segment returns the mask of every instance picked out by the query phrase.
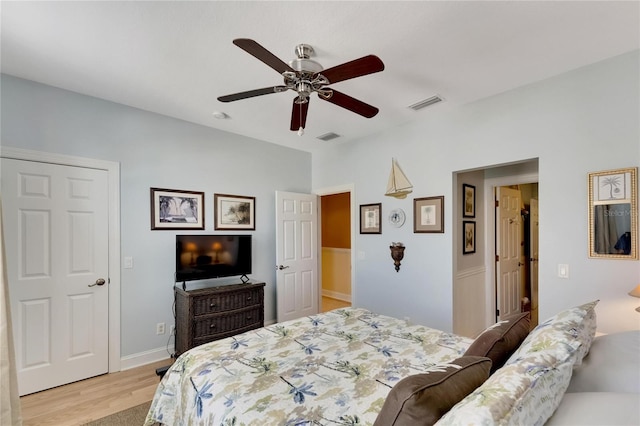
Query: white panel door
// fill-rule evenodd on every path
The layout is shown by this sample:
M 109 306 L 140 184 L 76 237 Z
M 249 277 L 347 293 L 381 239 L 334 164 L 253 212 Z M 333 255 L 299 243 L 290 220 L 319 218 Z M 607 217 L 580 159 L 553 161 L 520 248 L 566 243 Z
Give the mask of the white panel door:
M 521 216 L 521 194 L 519 190 L 503 187 L 498 187 L 497 192 L 498 205 L 496 213 L 497 222 L 496 229 L 496 253 L 498 253 L 496 276 L 498 320 L 520 312 L 521 282 L 520 262 L 522 247 Z
M 5 225 L 6 255 L 19 387 L 19 394 L 24 395 L 105 373 L 108 369 L 108 171 L 2 158 L 2 177 L 3 217 Z
M 318 248 L 317 229 L 318 225 L 317 196 L 310 194 L 304 194 L 276 191 L 276 266 L 277 270 L 276 279 L 277 322 L 281 322 L 318 313 L 319 298 L 318 277 Z

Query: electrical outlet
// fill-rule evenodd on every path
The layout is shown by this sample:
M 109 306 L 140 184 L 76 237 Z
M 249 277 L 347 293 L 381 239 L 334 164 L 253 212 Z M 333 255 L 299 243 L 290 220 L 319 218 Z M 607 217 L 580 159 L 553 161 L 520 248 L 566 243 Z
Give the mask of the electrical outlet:
M 165 323 L 157 323 L 156 328 L 156 333 L 159 335 L 165 334 Z

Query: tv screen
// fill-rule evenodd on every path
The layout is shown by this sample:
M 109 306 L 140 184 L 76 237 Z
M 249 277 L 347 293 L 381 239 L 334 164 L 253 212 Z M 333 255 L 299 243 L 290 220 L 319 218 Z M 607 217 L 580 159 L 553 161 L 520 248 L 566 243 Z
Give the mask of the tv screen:
M 245 275 L 252 273 L 252 246 L 251 235 L 176 235 L 176 267 L 175 282 Z

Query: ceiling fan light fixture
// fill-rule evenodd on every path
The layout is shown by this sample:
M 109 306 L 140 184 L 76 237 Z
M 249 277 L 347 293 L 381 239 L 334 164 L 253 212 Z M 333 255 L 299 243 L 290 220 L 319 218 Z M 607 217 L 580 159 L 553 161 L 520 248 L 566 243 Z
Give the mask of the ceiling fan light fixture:
M 303 104 L 308 103 L 308 96 L 304 96 L 306 95 L 302 92 L 299 92 L 299 97 L 298 95 L 295 99 L 295 103 L 298 104 Z
M 295 50 L 297 57 L 288 65 L 254 40 L 243 38 L 233 39 L 234 44 L 277 72 L 284 80 L 285 84 L 240 92 L 218 97 L 219 102 L 229 102 L 291 90 L 297 93 L 293 100 L 291 124 L 289 129 L 303 135 L 311 93 L 317 92 L 319 99 L 345 109 L 366 118 L 372 118 L 379 112 L 377 108 L 345 94 L 324 86 L 379 72 L 384 70 L 384 64 L 376 55 L 369 55 L 325 69 L 317 62 L 309 58 L 315 53 L 311 46 L 304 44 L 299 44 Z
M 323 70 L 323 67 L 317 62 L 309 58 L 314 55 L 314 49 L 310 45 L 306 44 L 300 44 L 296 46 L 295 51 L 297 58 L 289 62 L 290 67 L 299 72 L 313 74 L 317 73 Z
M 319 72 L 323 70 L 323 67 L 317 62 L 311 59 L 305 58 L 298 58 L 289 62 L 289 64 L 294 70 L 305 73 L 314 74 Z

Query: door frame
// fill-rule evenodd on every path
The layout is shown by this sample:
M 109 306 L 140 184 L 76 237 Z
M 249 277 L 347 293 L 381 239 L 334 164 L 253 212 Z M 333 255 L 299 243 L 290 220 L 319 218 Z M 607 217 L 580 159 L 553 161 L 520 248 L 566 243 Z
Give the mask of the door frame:
M 346 193 L 350 193 L 350 228 L 351 250 L 350 262 L 351 270 L 351 304 L 354 305 L 357 298 L 356 294 L 355 275 L 355 270 L 356 236 L 355 231 L 356 227 L 355 222 L 356 215 L 355 190 L 355 184 L 345 184 L 337 186 L 321 188 L 313 190 L 312 193 L 320 197 L 327 195 Z M 322 243 L 321 238 L 318 238 L 318 286 L 319 296 L 318 294 L 319 311 L 321 311 L 322 295 Z M 321 236 L 322 224 L 321 204 L 319 201 L 318 206 L 318 235 Z
M 120 342 L 120 290 L 121 286 L 120 275 L 120 164 L 116 162 L 31 150 L 0 146 L 0 157 L 4 158 L 94 169 L 105 170 L 108 175 L 108 223 L 109 229 L 108 233 L 109 253 L 108 265 L 109 277 L 109 340 L 108 369 L 109 373 L 120 371 L 121 367 Z
M 502 186 L 539 183 L 539 173 L 529 173 L 527 174 L 518 174 L 493 178 L 488 178 L 484 180 L 485 212 L 485 222 L 486 236 L 484 240 L 484 249 L 487 254 L 485 258 L 485 267 L 486 275 L 485 279 L 486 285 L 485 301 L 486 311 L 485 326 L 489 326 L 496 323 L 496 290 L 495 285 L 496 281 L 495 250 L 495 238 L 496 234 L 495 223 L 496 215 L 495 210 L 495 195 L 494 188 Z

